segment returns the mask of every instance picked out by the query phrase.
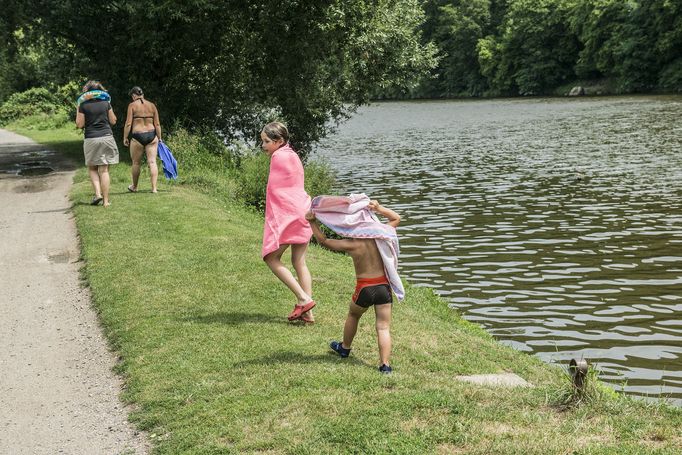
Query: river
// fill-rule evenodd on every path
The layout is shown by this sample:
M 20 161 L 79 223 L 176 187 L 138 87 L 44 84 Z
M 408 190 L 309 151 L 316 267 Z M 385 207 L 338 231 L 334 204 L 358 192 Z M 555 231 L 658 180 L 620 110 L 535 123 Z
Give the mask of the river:
M 625 393 L 682 404 L 682 174 L 682 96 L 643 96 L 637 97 L 510 99 L 499 100 L 384 102 L 362 108 L 334 134 L 318 146 L 313 156 L 327 161 L 337 174 L 339 194 L 363 192 L 401 213 L 401 274 L 412 285 L 430 287 L 468 320 L 481 325 L 498 340 L 551 363 L 566 365 L 571 358 L 586 359 L 599 370 L 601 379 Z

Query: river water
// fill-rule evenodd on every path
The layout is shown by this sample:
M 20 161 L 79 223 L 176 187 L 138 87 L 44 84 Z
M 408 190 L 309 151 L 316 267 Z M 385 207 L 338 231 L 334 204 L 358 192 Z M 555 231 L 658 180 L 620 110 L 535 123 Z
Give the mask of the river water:
M 400 212 L 404 219 L 400 228 L 402 277 L 414 285 L 432 288 L 470 321 L 480 324 L 500 341 L 552 363 L 566 364 L 572 358 L 584 358 L 597 367 L 603 380 L 623 392 L 682 404 L 682 159 L 682 97 L 559 98 L 468 101 L 386 102 L 363 108 L 316 149 L 314 156 L 326 160 L 337 173 L 339 193 L 363 192 Z

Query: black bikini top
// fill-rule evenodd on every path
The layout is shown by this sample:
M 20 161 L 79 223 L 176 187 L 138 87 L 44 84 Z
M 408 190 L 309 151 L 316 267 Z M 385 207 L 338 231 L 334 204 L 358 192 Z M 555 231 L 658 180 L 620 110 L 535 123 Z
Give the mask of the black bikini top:
M 132 119 L 140 118 L 144 119 L 149 118 L 154 118 L 154 115 L 148 116 L 139 116 L 133 115 Z M 140 104 L 144 104 L 144 102 L 142 98 L 139 98 L 135 101 L 139 101 L 138 100 L 142 103 Z

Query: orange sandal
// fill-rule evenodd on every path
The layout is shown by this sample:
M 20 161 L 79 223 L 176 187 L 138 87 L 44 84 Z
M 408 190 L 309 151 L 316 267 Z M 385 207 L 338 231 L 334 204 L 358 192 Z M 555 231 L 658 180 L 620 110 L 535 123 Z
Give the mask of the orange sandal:
M 310 324 L 315 323 L 315 319 L 312 317 L 303 313 L 298 319 L 304 322 L 304 323 L 308 323 Z
M 295 305 L 294 309 L 288 316 L 288 321 L 292 321 L 300 318 L 302 314 L 306 312 L 315 307 L 316 303 L 312 300 L 304 305 Z

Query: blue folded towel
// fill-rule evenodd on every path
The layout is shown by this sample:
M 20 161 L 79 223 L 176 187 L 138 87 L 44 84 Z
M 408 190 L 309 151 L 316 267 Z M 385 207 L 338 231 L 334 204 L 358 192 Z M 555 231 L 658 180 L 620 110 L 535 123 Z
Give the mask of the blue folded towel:
M 158 154 L 163 164 L 163 172 L 166 179 L 177 179 L 178 175 L 177 168 L 177 162 L 167 145 L 163 141 L 159 141 L 158 148 Z

